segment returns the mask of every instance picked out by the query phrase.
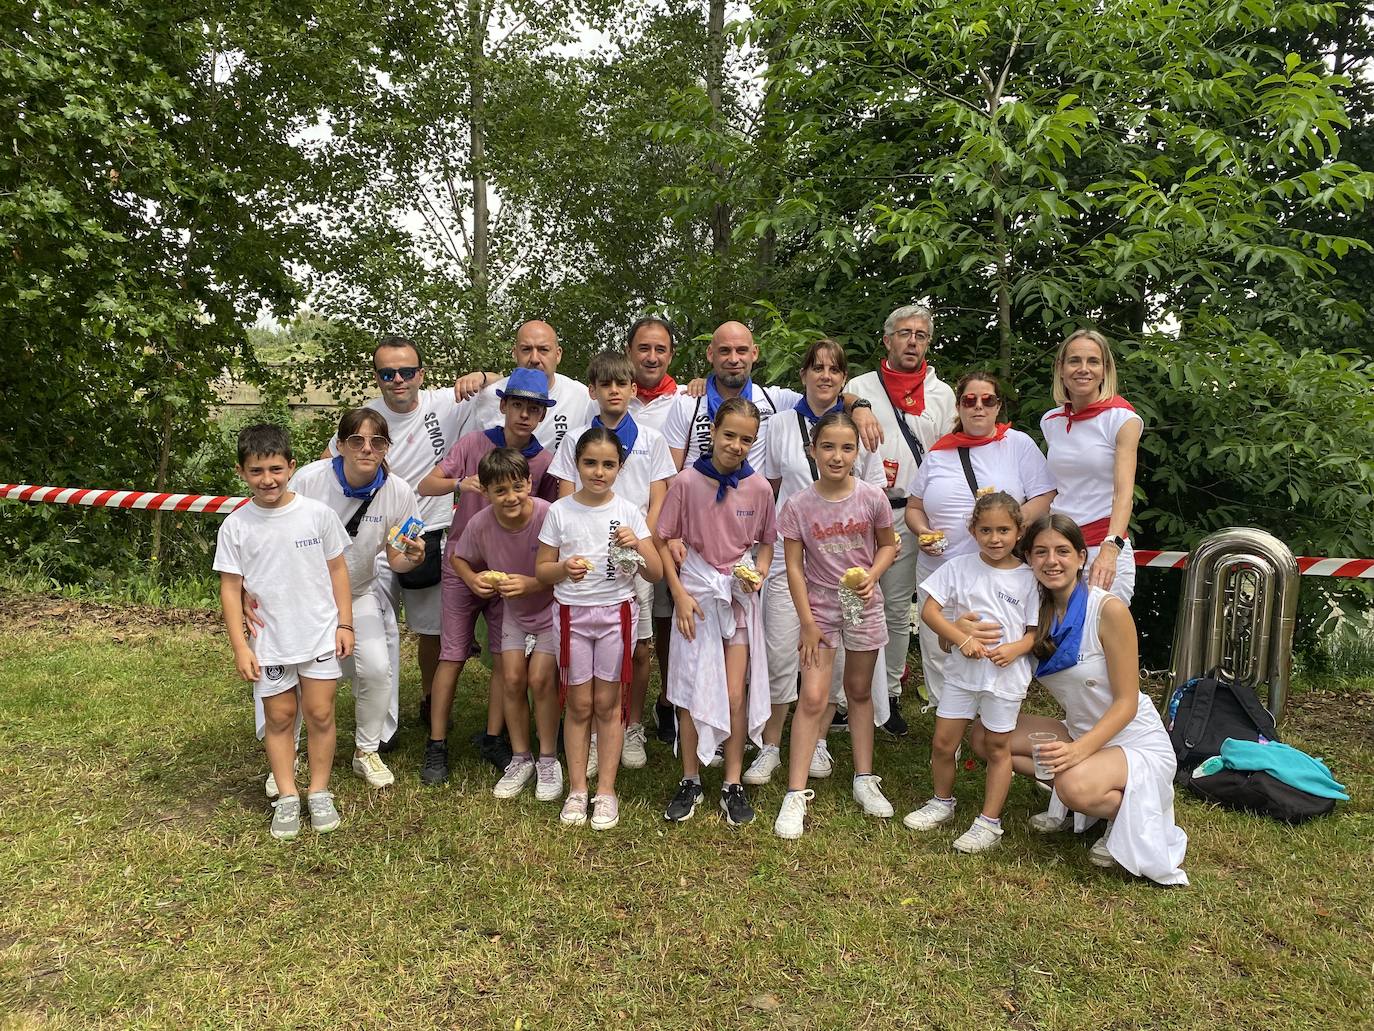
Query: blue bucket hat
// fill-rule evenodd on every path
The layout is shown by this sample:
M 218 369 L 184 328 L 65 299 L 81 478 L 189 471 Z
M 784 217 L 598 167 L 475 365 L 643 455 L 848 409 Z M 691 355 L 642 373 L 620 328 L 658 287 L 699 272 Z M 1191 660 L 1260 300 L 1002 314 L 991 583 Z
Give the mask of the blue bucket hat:
M 533 401 L 547 408 L 555 406 L 557 402 L 548 396 L 548 380 L 545 374 L 539 370 L 526 368 L 516 368 L 509 377 L 504 390 L 497 389 L 496 393 L 499 399 L 516 398 Z

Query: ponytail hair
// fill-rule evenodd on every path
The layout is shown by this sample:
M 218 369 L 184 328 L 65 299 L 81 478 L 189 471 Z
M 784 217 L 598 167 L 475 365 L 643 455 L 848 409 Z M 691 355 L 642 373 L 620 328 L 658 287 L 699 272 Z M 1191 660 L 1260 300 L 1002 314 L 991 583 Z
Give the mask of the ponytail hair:
M 1047 513 L 1034 521 L 1025 531 L 1018 546 L 1023 557 L 1029 554 L 1037 538 L 1045 532 L 1053 531 L 1065 537 L 1086 562 L 1087 547 L 1081 530 L 1076 522 L 1063 514 Z M 1054 597 L 1043 585 L 1039 583 L 1040 604 L 1039 619 L 1031 652 L 1036 659 L 1044 661 L 1054 654 L 1056 647 L 1050 637 L 1050 633 L 1054 615 Z
M 979 495 L 976 499 L 968 525 L 969 533 L 973 535 L 979 519 L 983 514 L 1000 508 L 1006 511 L 1016 525 L 1018 538 L 1025 528 L 1024 517 L 1019 503 L 1015 498 L 1003 491 L 991 491 Z M 1020 555 L 1019 542 L 1015 554 Z

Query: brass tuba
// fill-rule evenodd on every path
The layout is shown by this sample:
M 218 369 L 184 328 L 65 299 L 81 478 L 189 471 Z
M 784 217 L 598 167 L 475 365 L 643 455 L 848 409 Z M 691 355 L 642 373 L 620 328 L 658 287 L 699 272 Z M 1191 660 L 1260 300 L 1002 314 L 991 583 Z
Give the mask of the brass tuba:
M 1257 690 L 1261 683 L 1268 683 L 1267 707 L 1276 721 L 1280 721 L 1289 689 L 1300 576 L 1298 565 L 1287 545 L 1261 529 L 1235 527 L 1221 530 L 1203 539 L 1188 558 L 1173 645 L 1170 674 L 1172 690 L 1216 667 L 1222 677 Z

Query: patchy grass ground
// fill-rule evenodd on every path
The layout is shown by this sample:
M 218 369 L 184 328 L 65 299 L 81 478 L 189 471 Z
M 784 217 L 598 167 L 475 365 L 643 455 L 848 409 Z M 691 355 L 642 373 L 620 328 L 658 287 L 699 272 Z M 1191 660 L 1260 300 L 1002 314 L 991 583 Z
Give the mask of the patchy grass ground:
M 351 698 L 342 694 L 336 784 L 344 825 L 336 834 L 280 844 L 268 838 L 263 758 L 253 737 L 247 688 L 236 680 L 214 617 L 9 596 L 0 609 L 0 1028 L 92 1026 L 499 1028 L 1318 1028 L 1374 1026 L 1374 682 L 1298 685 L 1285 736 L 1328 761 L 1355 798 L 1332 817 L 1295 830 L 1181 799 L 1178 816 L 1190 836 L 1188 889 L 1164 890 L 1088 864 L 1088 841 L 1033 835 L 1023 821 L 1042 799 L 1024 780 L 1014 786 L 1002 850 L 966 858 L 948 848 L 955 831 L 926 838 L 858 815 L 847 794 L 848 740 L 832 738 L 838 776 L 819 785 L 811 831 L 798 843 L 780 843 L 770 832 L 782 785 L 755 792 L 762 819 L 737 832 L 705 810 L 683 828 L 666 828 L 660 812 L 677 778 L 670 755 L 652 740 L 650 768 L 622 775 L 622 825 L 606 835 L 559 829 L 556 805 L 492 799 L 494 772 L 464 753 L 449 786 L 426 792 L 416 780 L 423 735 L 410 724 L 393 762 L 399 785 L 378 795 L 350 775 Z M 880 741 L 877 767 L 900 814 L 928 796 L 928 715 L 904 742 Z M 453 739 L 463 742 L 479 721 L 479 682 L 468 676 Z M 961 774 L 961 825 L 975 813 L 976 774 Z M 405 713 L 414 713 L 414 663 L 403 686 Z

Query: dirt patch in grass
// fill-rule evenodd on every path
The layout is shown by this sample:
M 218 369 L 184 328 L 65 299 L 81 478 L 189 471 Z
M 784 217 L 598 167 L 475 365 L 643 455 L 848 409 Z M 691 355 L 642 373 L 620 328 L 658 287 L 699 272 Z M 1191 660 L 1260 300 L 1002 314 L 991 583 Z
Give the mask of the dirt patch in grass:
M 221 617 L 217 611 L 204 609 L 168 609 L 68 599 L 53 595 L 31 595 L 14 593 L 0 595 L 0 632 L 16 632 L 50 630 L 70 631 L 78 627 L 110 631 L 117 635 L 172 628 L 192 628 L 211 631 L 221 627 Z

